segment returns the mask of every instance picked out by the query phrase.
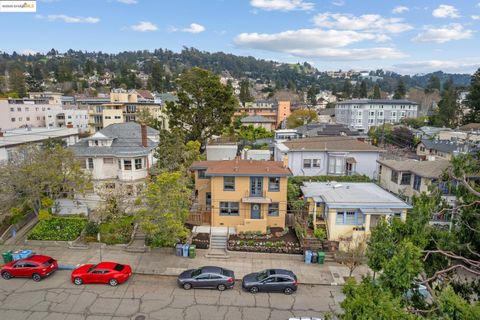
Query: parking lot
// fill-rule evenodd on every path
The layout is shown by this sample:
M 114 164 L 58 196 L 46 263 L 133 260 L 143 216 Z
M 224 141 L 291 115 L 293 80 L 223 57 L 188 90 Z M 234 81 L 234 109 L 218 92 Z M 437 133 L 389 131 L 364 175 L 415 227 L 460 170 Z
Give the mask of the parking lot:
M 0 280 L 0 318 L 9 320 L 24 319 L 46 319 L 50 320 L 63 319 L 133 319 L 137 320 L 150 319 L 238 319 L 242 320 L 285 319 L 294 316 L 319 316 L 331 310 L 338 310 L 338 303 L 342 296 L 340 286 L 300 285 L 297 293 L 291 295 L 259 293 L 255 295 L 241 291 L 241 283 L 236 283 L 235 288 L 224 292 L 213 290 L 194 290 L 186 291 L 177 287 L 174 277 L 143 275 L 134 275 L 127 283 L 114 287 L 103 285 L 90 285 L 76 286 L 69 281 L 70 271 L 57 271 L 52 276 L 37 283 L 29 279 Z

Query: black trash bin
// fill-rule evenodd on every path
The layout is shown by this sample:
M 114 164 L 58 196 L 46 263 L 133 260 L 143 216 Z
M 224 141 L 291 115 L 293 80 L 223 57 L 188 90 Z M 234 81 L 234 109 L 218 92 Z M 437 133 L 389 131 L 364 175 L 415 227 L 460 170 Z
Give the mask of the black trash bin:
M 317 253 L 318 252 L 314 251 L 312 253 L 312 258 L 311 262 L 313 263 L 317 263 Z

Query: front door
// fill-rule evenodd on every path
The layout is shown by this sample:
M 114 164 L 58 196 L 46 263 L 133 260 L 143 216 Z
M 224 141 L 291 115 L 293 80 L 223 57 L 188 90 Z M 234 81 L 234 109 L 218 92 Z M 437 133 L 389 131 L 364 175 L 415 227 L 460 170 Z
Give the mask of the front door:
M 251 219 L 259 219 L 261 218 L 261 214 L 260 210 L 261 206 L 260 204 L 251 204 Z
M 211 207 L 211 192 L 207 192 L 206 195 L 206 207 L 208 211 Z
M 251 177 L 250 194 L 250 196 L 255 197 L 260 197 L 262 196 L 263 186 L 263 177 Z

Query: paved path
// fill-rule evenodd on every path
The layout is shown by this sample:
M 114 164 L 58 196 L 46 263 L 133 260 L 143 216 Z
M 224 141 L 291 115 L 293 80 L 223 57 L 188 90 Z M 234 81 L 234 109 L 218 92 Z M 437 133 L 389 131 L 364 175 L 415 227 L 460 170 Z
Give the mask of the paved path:
M 92 248 L 84 250 L 78 249 L 70 249 L 59 246 L 38 247 L 32 246 L 0 246 L 0 250 L 28 248 L 33 250 L 37 253 L 51 256 L 58 260 L 60 265 L 73 265 L 89 263 L 97 263 L 101 261 L 113 261 L 130 264 L 133 270 L 137 274 L 177 276 L 182 270 L 208 265 L 216 265 L 233 270 L 237 279 L 241 279 L 245 274 L 269 268 L 283 268 L 292 270 L 297 274 L 299 283 L 308 284 L 329 285 L 334 284 L 343 285 L 343 276 L 348 276 L 348 269 L 336 263 L 327 263 L 323 265 L 315 264 L 305 264 L 301 255 L 268 254 L 233 252 L 229 252 L 230 259 L 223 259 L 205 258 L 206 250 L 199 250 L 196 258 L 192 259 L 175 256 L 173 249 L 156 249 L 143 253 L 136 253 L 126 252 L 120 247 Z M 358 279 L 367 272 L 367 268 L 362 266 L 358 268 L 354 274 Z
M 297 293 L 291 295 L 259 293 L 255 295 L 242 291 L 237 283 L 234 289 L 221 292 L 214 290 L 186 290 L 176 287 L 174 278 L 157 276 L 135 275 L 127 282 L 114 288 L 106 285 L 91 285 L 75 286 L 69 280 L 70 273 L 66 271 L 59 271 L 38 283 L 28 279 L 0 280 L 0 318 L 10 320 L 43 319 L 47 320 L 106 319 L 125 320 L 129 319 L 194 320 L 198 319 L 221 320 L 240 320 L 287 319 L 293 316 L 320 316 L 332 310 L 339 311 L 339 302 L 343 297 L 339 287 L 300 285 Z

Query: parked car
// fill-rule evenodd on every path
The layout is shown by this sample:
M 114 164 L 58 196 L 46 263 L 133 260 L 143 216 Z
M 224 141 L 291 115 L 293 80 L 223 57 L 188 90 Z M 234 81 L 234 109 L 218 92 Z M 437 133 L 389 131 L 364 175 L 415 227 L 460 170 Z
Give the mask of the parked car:
M 218 289 L 219 291 L 223 291 L 228 288 L 233 288 L 235 280 L 233 271 L 219 267 L 211 266 L 206 266 L 197 269 L 193 269 L 187 270 L 183 272 L 179 275 L 177 280 L 178 284 L 186 290 L 193 288 L 209 288 Z
M 27 277 L 31 278 L 35 281 L 39 281 L 48 276 L 58 269 L 58 265 L 56 260 L 48 256 L 42 255 L 34 255 L 27 258 L 17 260 L 10 262 L 3 266 L 0 272 L 2 277 L 7 280 L 11 279 L 13 277 Z
M 83 265 L 76 269 L 72 272 L 71 279 L 74 284 L 79 285 L 91 283 L 97 283 L 108 284 L 112 286 L 116 286 L 117 284 L 121 284 L 128 280 L 132 274 L 132 270 L 130 266 L 125 264 L 121 264 L 114 262 L 102 262 L 96 265 L 92 264 L 87 264 Z
M 263 292 L 282 292 L 286 294 L 291 294 L 297 290 L 297 278 L 295 274 L 291 271 L 282 269 L 267 269 L 259 272 L 248 274 L 243 278 L 242 283 L 242 288 L 252 293 Z

